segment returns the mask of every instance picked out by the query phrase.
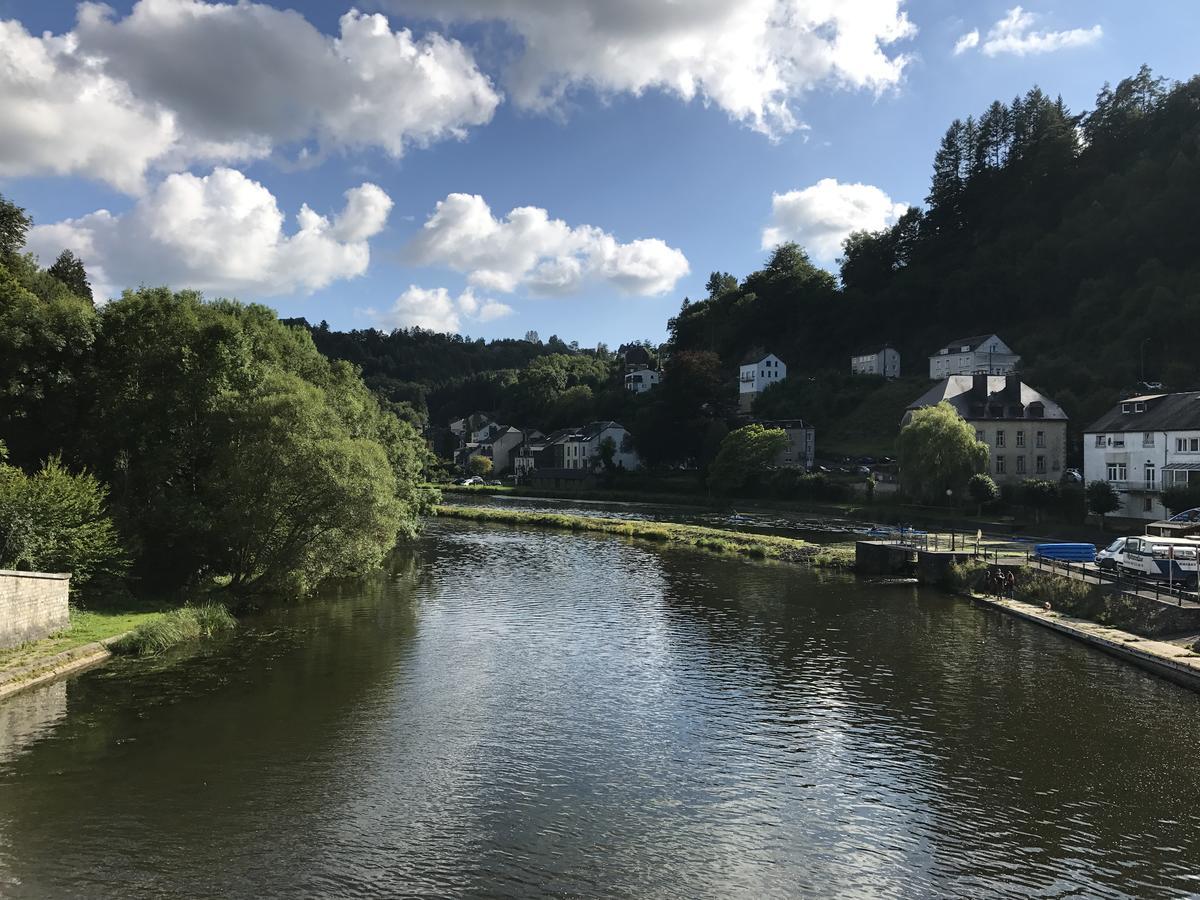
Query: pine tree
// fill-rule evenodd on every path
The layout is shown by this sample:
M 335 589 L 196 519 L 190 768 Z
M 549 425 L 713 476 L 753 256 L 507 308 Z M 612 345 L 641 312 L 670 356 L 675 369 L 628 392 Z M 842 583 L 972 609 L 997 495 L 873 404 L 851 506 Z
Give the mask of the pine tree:
M 94 303 L 94 298 L 84 265 L 70 250 L 66 249 L 62 251 L 54 263 L 48 268 L 47 272 L 63 284 L 77 296 Z

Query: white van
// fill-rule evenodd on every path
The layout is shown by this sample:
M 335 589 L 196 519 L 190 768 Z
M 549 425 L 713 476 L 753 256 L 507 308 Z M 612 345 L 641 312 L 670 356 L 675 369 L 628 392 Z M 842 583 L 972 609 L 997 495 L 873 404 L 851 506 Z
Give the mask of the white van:
M 1119 565 L 1124 571 L 1150 578 L 1185 585 L 1196 585 L 1200 544 L 1196 540 L 1184 538 L 1171 538 L 1151 536 L 1127 537 L 1119 558 Z
M 1098 552 L 1096 556 L 1096 565 L 1103 571 L 1116 571 L 1121 567 L 1127 538 L 1121 537 L 1112 542 L 1109 546 Z

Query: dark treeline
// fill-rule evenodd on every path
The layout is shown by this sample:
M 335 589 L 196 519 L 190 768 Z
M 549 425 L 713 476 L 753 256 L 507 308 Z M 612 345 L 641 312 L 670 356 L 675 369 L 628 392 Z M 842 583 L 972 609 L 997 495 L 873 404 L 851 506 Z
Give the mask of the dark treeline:
M 47 270 L 19 252 L 30 221 L 20 209 L 0 198 L 0 567 L 74 571 L 73 587 L 122 590 L 127 571 L 158 592 L 221 585 L 247 591 L 304 592 L 328 577 L 362 574 L 378 566 L 400 537 L 413 533 L 429 499 L 420 484 L 428 455 L 418 432 L 379 403 L 350 363 L 329 360 L 317 350 L 306 330 L 283 325 L 270 308 L 221 299 L 205 303 L 196 292 L 144 287 L 96 309 L 80 262 L 66 252 Z
M 890 229 L 855 234 L 846 241 L 839 286 L 795 245 L 778 247 L 764 269 L 739 282 L 723 272 L 712 275 L 705 300 L 685 304 L 670 326 L 673 349 L 713 350 L 730 364 L 749 346 L 766 345 L 790 363 L 790 373 L 844 368 L 852 349 L 888 341 L 902 351 L 906 372 L 920 373 L 928 355 L 954 336 L 996 331 L 1023 355 L 1026 379 L 1052 393 L 1080 425 L 1102 411 L 1119 392 L 1140 382 L 1144 349 L 1146 378 L 1180 390 L 1200 384 L 1200 231 L 1194 226 L 1200 190 L 1200 78 L 1171 86 L 1144 68 L 1134 76 L 1100 91 L 1094 109 L 1077 115 L 1036 88 L 1009 103 L 995 102 L 978 116 L 952 122 L 936 154 L 926 209 L 910 208 Z

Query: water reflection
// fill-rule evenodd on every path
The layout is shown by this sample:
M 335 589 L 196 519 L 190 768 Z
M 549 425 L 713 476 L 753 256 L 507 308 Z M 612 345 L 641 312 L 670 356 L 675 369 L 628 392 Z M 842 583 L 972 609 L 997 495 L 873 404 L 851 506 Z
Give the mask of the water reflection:
M 1196 697 L 1050 634 L 912 587 L 866 588 L 848 578 L 647 547 L 610 538 L 438 522 L 412 555 L 367 585 L 342 585 L 317 602 L 253 619 L 238 636 L 152 670 L 123 663 L 71 681 L 65 718 L 0 766 L 0 893 L 17 896 L 261 896 L 862 896 L 1004 895 L 1175 896 L 1195 890 L 1199 859 Z

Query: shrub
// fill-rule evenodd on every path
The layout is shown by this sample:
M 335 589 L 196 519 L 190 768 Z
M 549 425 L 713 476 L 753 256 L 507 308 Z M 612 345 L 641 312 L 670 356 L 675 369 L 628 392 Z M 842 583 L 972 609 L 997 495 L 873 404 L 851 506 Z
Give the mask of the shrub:
M 224 605 L 219 603 L 208 603 L 198 606 L 188 606 L 174 610 L 142 625 L 112 646 L 113 652 L 142 657 L 157 655 L 180 644 L 210 637 L 236 627 L 236 620 Z
M 1095 597 L 1091 586 L 1083 582 L 1057 575 L 1044 573 L 1033 573 L 1017 580 L 1014 599 L 1039 606 L 1049 602 L 1054 610 L 1084 617 L 1094 616 L 1104 604 Z
M 988 570 L 988 566 L 983 560 L 969 559 L 961 562 L 954 563 L 948 568 L 942 583 L 943 587 L 951 591 L 967 593 L 976 589 L 984 578 Z

